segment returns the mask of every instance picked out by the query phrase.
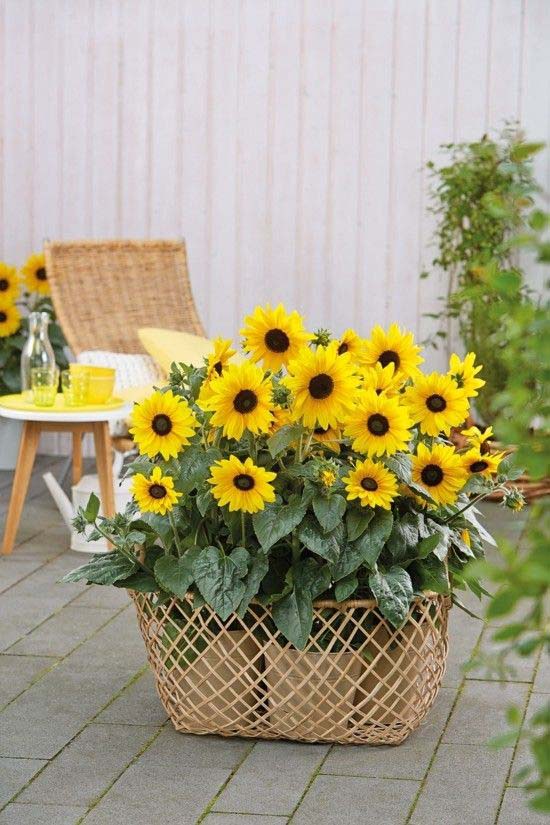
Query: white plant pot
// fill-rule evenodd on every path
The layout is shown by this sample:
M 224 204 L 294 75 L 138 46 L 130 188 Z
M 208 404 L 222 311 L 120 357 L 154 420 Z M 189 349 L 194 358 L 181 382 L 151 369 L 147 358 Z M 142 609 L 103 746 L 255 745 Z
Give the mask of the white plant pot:
M 16 466 L 22 429 L 22 422 L 17 420 L 0 417 L 0 470 L 14 470 Z

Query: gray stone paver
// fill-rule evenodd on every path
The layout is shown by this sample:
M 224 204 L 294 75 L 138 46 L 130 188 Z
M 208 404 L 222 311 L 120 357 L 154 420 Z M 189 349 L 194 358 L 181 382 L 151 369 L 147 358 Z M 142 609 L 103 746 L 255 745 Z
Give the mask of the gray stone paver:
M 0 814 L 0 825 L 77 825 L 81 818 L 86 813 L 86 808 L 70 806 L 19 804 L 15 803 L 7 806 Z
M 498 825 L 543 825 L 549 821 L 547 816 L 530 810 L 527 805 L 527 797 L 524 790 L 517 788 L 508 788 L 505 792 L 498 820 Z
M 82 642 L 91 636 L 113 616 L 113 610 L 108 608 L 86 608 L 69 605 L 62 610 L 52 616 L 9 648 L 10 653 L 30 655 L 45 655 L 59 657 L 63 657 L 67 655 Z M 69 626 L 72 632 L 66 631 Z
M 149 669 L 129 686 L 97 717 L 96 721 L 103 723 L 117 723 L 133 725 L 161 725 L 167 720 L 167 715 L 156 692 L 153 673 Z
M 441 744 L 438 749 L 433 763 L 418 799 L 411 821 L 411 825 L 427 825 L 432 822 L 441 825 L 464 825 L 471 823 L 477 825 L 494 825 L 502 792 L 512 755 L 512 750 L 491 751 L 484 745 Z
M 90 806 L 122 772 L 153 736 L 157 729 L 143 726 L 103 725 L 91 724 L 72 740 L 56 759 L 52 761 L 20 796 L 17 801 L 47 804 L 52 803 L 67 805 Z
M 34 656 L 15 656 L 8 654 L 0 654 L 0 709 L 24 690 L 50 668 L 56 664 L 56 659 Z
M 405 821 L 409 809 L 419 786 L 417 782 L 410 780 L 389 780 L 357 777 L 320 775 L 315 778 L 296 814 L 291 820 L 292 825 L 335 825 L 339 823 L 350 825 L 364 825 L 369 822 L 379 825 L 394 825 Z
M 0 758 L 0 808 L 8 802 L 28 783 L 30 779 L 48 763 L 44 760 L 30 759 L 22 759 Z
M 463 689 L 443 736 L 443 742 L 457 744 L 483 744 L 493 737 L 505 732 L 508 728 L 505 716 L 506 709 L 513 704 L 523 709 L 527 700 L 528 686 L 520 683 L 505 683 L 486 681 L 467 681 Z
M 289 815 L 298 803 L 310 777 L 328 752 L 328 746 L 303 744 L 287 742 L 258 742 L 216 802 L 212 809 L 223 812 Z
M 145 655 L 132 607 L 124 590 L 58 584 L 63 573 L 87 559 L 68 550 L 68 533 L 36 473 L 13 555 L 0 559 L 0 647 L 7 651 L 0 654 L 0 825 L 164 825 L 195 825 L 199 819 L 207 825 L 333 825 L 362 823 L 405 825 L 417 794 L 411 825 L 466 823 L 494 825 L 501 802 L 499 825 L 532 825 L 545 819 L 527 810 L 523 790 L 505 786 L 514 750 L 489 751 L 483 742 L 505 727 L 503 709 L 510 703 L 522 704 L 534 679 L 530 710 L 549 698 L 550 669 L 546 658 L 533 676 L 531 660 L 518 661 L 518 673 L 503 687 L 481 674 L 463 673 L 461 666 L 478 644 L 483 624 L 455 608 L 451 611 L 449 665 L 443 688 L 423 725 L 399 748 L 344 747 L 187 736 L 173 731 L 155 691 L 152 673 L 144 669 Z M 520 529 L 503 510 L 491 508 L 490 517 L 516 539 Z M 7 489 L 6 474 L 0 473 L 0 532 L 3 527 Z M 514 786 L 514 774 L 529 756 L 520 744 L 508 782 Z M 477 613 L 484 610 L 470 594 L 463 594 L 463 601 Z

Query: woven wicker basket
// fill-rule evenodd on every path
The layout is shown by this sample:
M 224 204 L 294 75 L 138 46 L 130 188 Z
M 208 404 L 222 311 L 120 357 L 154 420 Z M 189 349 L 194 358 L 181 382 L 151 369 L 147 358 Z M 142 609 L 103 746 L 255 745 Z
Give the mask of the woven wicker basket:
M 434 701 L 444 675 L 448 645 L 447 634 L 448 598 L 428 593 L 413 604 L 403 628 L 396 630 L 385 621 L 374 601 L 315 602 L 313 631 L 303 651 L 298 651 L 277 632 L 267 608 L 253 603 L 242 619 L 234 614 L 224 623 L 207 604 L 195 610 L 190 596 L 182 602 L 176 599 L 156 608 L 148 594 L 133 593 L 139 624 L 162 703 L 177 730 L 202 734 L 216 733 L 228 736 L 348 743 L 398 744 L 419 726 Z

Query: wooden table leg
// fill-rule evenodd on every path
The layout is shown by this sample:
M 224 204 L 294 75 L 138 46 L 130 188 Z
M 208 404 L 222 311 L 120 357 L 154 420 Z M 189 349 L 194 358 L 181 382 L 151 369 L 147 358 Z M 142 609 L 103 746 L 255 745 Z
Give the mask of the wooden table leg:
M 78 429 L 74 429 L 72 439 L 73 439 L 72 448 L 72 482 L 74 486 L 81 480 L 83 471 L 82 444 L 82 431 Z
M 99 422 L 93 424 L 93 431 L 100 490 L 100 496 L 104 515 L 111 516 L 115 514 L 115 506 L 112 471 L 112 448 L 108 422 Z
M 21 515 L 33 467 L 40 436 L 41 427 L 39 422 L 25 421 L 23 427 L 19 451 L 7 515 L 2 548 L 2 554 L 8 554 L 12 552 Z

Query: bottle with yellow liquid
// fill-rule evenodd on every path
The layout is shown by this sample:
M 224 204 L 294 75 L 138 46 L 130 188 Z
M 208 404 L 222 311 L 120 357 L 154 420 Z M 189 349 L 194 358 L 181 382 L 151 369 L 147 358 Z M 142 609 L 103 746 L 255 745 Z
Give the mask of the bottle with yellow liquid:
M 56 367 L 55 356 L 48 334 L 48 327 L 50 320 L 50 315 L 46 312 L 31 312 L 28 319 L 29 329 L 29 335 L 21 354 L 21 392 L 25 400 L 32 401 L 31 372 L 32 368 L 48 368 L 52 370 Z

